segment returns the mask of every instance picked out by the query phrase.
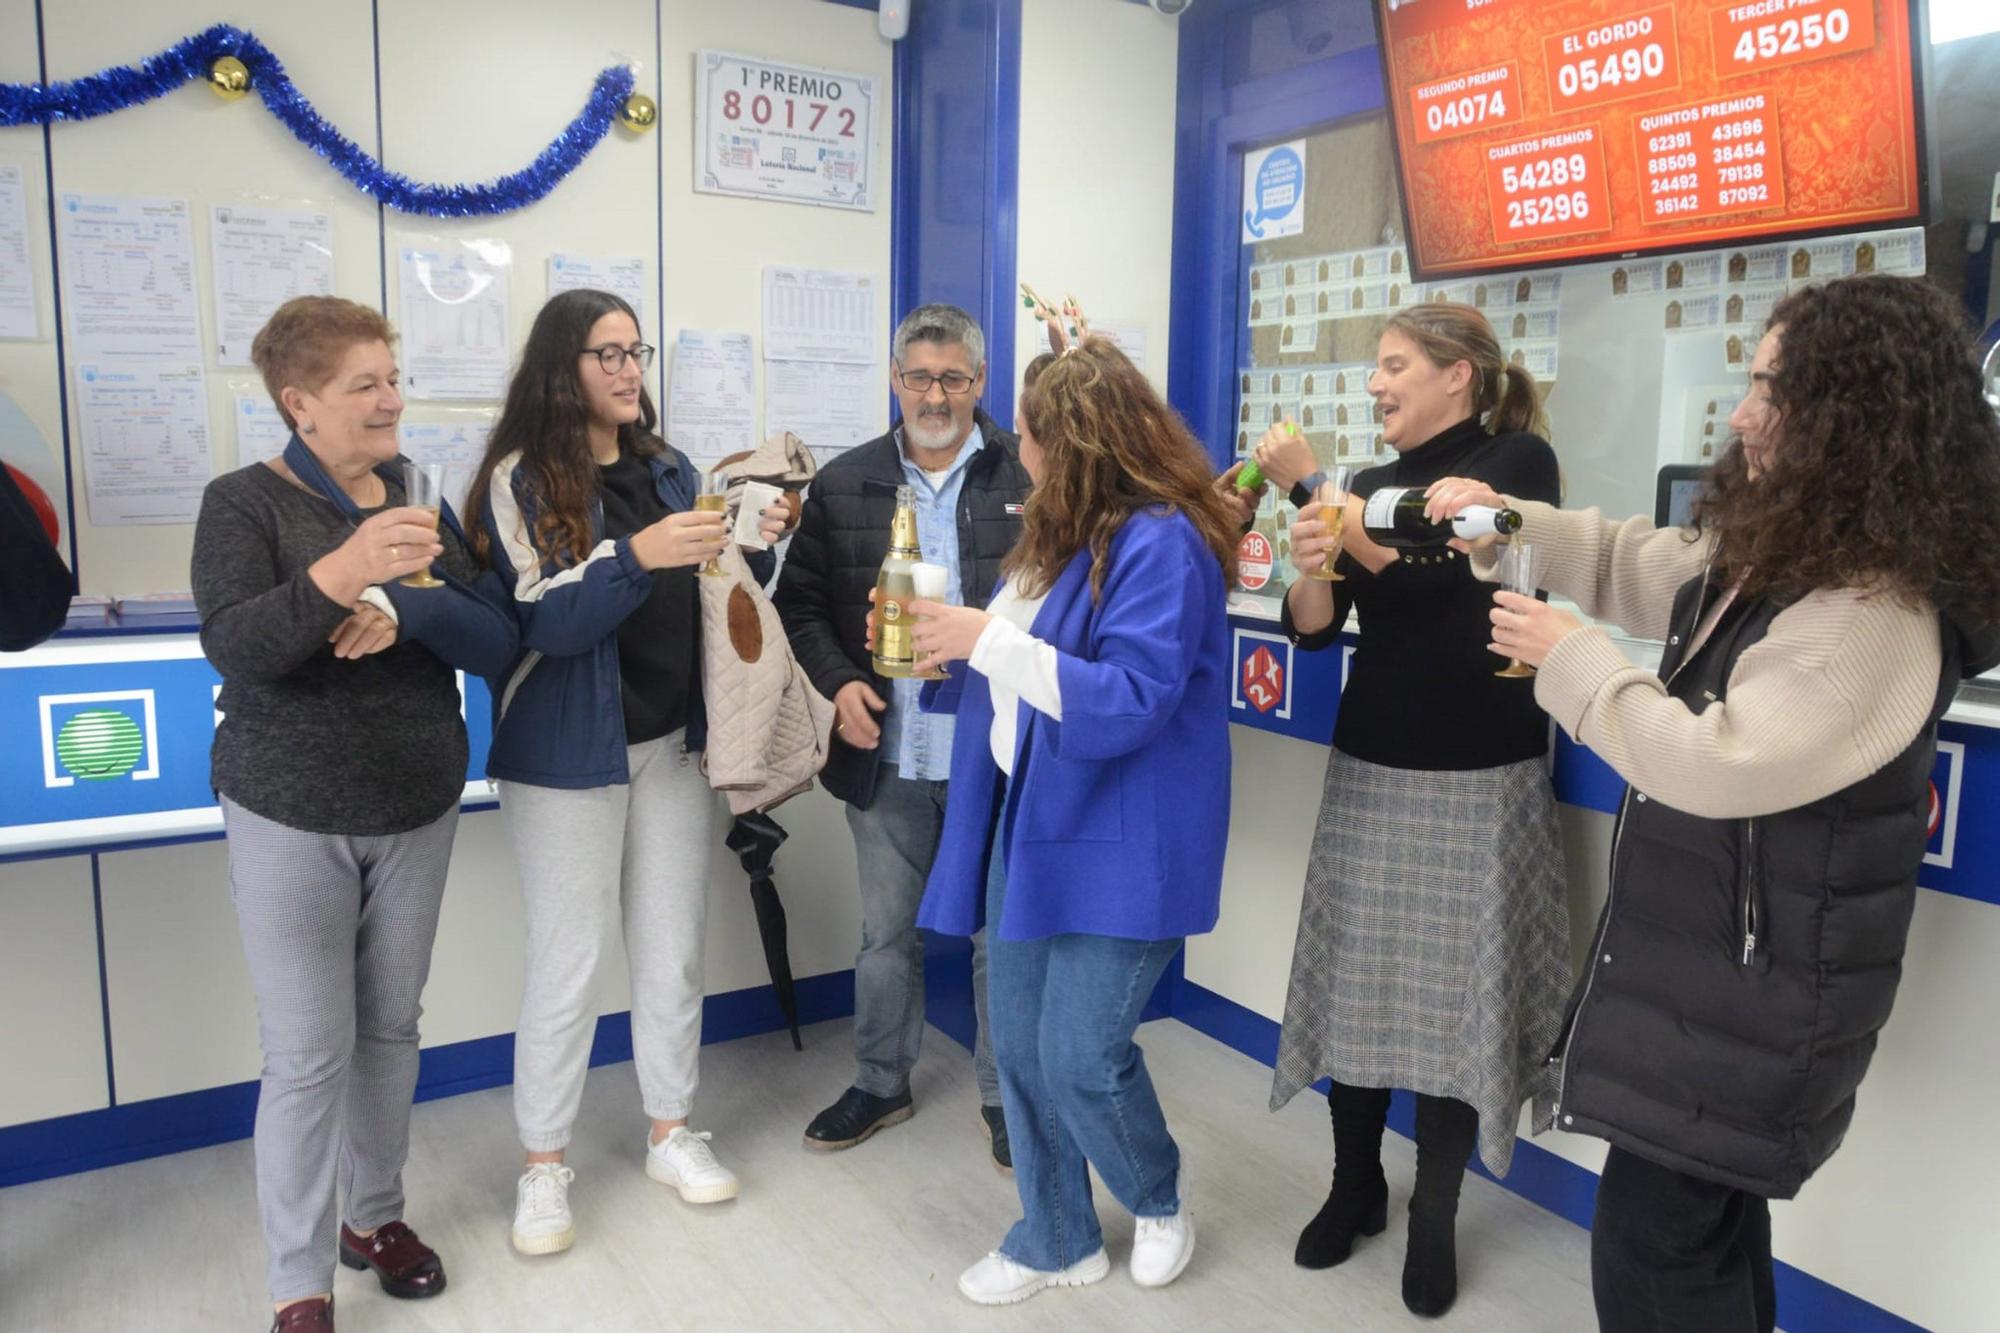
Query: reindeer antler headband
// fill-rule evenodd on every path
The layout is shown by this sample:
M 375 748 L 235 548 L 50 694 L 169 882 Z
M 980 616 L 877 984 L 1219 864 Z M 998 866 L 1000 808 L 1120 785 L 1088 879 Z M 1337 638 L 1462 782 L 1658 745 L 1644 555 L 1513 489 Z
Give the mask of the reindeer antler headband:
M 1020 283 L 1024 307 L 1031 311 L 1037 320 L 1046 326 L 1052 352 L 1065 355 L 1090 334 L 1089 324 L 1075 297 L 1066 294 L 1060 307 L 1053 306 L 1042 298 L 1027 282 Z

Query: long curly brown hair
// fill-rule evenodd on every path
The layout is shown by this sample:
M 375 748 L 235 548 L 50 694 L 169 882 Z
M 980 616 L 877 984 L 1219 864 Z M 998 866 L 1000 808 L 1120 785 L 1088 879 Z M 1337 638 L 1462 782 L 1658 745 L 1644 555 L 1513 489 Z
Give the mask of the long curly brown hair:
M 1984 399 L 1966 322 L 1949 297 L 1922 280 L 1868 275 L 1802 289 L 1777 304 L 1767 326 L 1780 337 L 1770 389 L 1777 421 L 1765 471 L 1753 481 L 1739 438 L 1716 465 L 1695 514 L 1696 529 L 1717 535 L 1717 570 L 1725 582 L 1742 581 L 1745 592 L 1795 598 L 1822 587 L 1881 587 L 1905 599 L 2000 619 L 2000 420 Z
M 1236 522 L 1212 484 L 1212 461 L 1186 425 L 1112 341 L 1092 336 L 1061 356 L 1044 354 L 1029 365 L 1020 402 L 1021 419 L 1043 454 L 1041 476 L 1025 505 L 1022 535 L 1002 566 L 1027 596 L 1044 595 L 1078 551 L 1091 551 L 1093 601 L 1102 595 L 1110 543 L 1134 511 L 1157 505 L 1187 515 L 1220 565 L 1227 585 L 1236 578 Z
M 492 559 L 484 520 L 493 470 L 509 456 L 518 453 L 523 482 L 535 509 L 531 541 L 539 557 L 566 569 L 585 560 L 594 544 L 594 513 L 600 474 L 591 452 L 588 407 L 579 378 L 579 359 L 597 320 L 616 311 L 640 321 L 631 306 L 617 295 L 588 288 L 562 292 L 547 302 L 534 321 L 483 458 L 469 488 L 464 521 L 476 557 L 490 565 Z M 619 426 L 620 447 L 642 458 L 662 452 L 666 445 L 655 432 L 659 417 L 641 380 L 639 419 Z

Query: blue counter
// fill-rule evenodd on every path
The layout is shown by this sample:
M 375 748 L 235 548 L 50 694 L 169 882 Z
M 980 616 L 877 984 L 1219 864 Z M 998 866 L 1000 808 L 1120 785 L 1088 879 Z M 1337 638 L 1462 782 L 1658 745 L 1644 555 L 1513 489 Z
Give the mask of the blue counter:
M 217 836 L 222 824 L 209 783 L 209 759 L 220 681 L 191 633 L 153 636 L 58 640 L 28 653 L 0 655 L 0 782 L 0 860 Z M 1933 827 L 1922 887 L 2000 904 L 2000 709 L 1963 701 L 1946 715 L 1933 782 Z M 1237 723 L 1321 744 L 1329 743 L 1355 639 L 1349 634 L 1338 651 L 1299 652 L 1267 618 L 1231 615 L 1234 673 L 1230 716 Z M 1624 785 L 1603 761 L 1553 728 L 1552 772 L 1558 798 L 1567 804 L 1613 814 Z M 490 740 L 490 697 L 482 679 L 459 676 L 470 746 L 465 803 L 468 810 L 495 803 L 483 769 Z M 1626 645 L 1642 661 L 1647 645 Z
M 220 678 L 202 654 L 195 634 L 62 638 L 25 653 L 0 654 L 0 820 L 0 860 L 218 835 L 222 824 L 209 779 L 209 757 L 216 724 Z M 470 746 L 465 799 L 470 807 L 494 802 L 483 772 L 490 739 L 490 696 L 482 680 L 458 675 Z
M 1948 712 L 1940 730 L 1939 750 L 1932 782 L 1931 840 L 1919 886 L 2000 905 L 2000 709 L 1963 699 Z M 1234 673 L 1231 702 L 1233 722 L 1320 744 L 1329 744 L 1356 637 L 1344 634 L 1340 650 L 1298 651 L 1268 618 L 1237 614 L 1230 616 Z M 1609 814 L 1617 812 L 1625 784 L 1605 762 L 1552 725 L 1552 779 L 1560 802 Z M 1629 642 L 1621 645 L 1642 665 L 1657 661 L 1658 646 Z

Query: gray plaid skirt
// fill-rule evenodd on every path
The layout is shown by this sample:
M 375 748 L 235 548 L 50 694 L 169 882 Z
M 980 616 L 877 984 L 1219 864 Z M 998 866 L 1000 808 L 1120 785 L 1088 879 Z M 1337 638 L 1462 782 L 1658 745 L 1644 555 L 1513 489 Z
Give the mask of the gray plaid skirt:
M 1545 1060 L 1558 1031 L 1571 977 L 1564 857 L 1550 781 L 1541 760 L 1469 771 L 1406 770 L 1369 764 L 1335 750 L 1331 754 L 1308 870 L 1271 1098 L 1273 1111 L 1325 1075 L 1354 1086 L 1399 1088 L 1463 1100 L 1479 1112 L 1479 1160 L 1496 1175 L 1509 1169 L 1522 1102 L 1535 1100 L 1534 1132 L 1547 1128 L 1555 1090 Z

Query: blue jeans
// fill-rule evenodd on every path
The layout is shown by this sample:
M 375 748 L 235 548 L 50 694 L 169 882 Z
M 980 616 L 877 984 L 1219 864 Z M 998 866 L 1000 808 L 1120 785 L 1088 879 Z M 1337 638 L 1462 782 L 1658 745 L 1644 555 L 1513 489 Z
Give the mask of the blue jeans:
M 1023 1218 L 1012 1227 L 1000 1248 L 1005 1256 L 1032 1269 L 1055 1272 L 1103 1248 L 1087 1171 L 1093 1164 L 1112 1195 L 1136 1217 L 1164 1217 L 1177 1213 L 1180 1153 L 1168 1130 L 1140 1048 L 1132 1040 L 1144 1006 L 1182 939 L 1146 941 L 1067 933 L 1035 940 L 1005 940 L 998 935 L 1007 878 L 996 846 L 987 888 L 989 1006 L 1001 1089 Z
M 866 811 L 847 806 L 847 818 L 855 840 L 862 911 L 862 940 L 855 967 L 855 1036 L 858 1060 L 855 1086 L 876 1097 L 897 1097 L 908 1090 L 925 1023 L 923 941 L 915 922 L 941 834 L 948 782 L 902 779 L 893 764 L 883 764 L 879 773 L 875 799 Z M 977 1023 L 973 1063 L 983 1106 L 1001 1105 L 987 1017 L 984 934 L 972 939 L 972 982 Z

